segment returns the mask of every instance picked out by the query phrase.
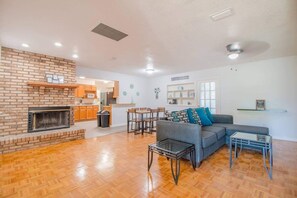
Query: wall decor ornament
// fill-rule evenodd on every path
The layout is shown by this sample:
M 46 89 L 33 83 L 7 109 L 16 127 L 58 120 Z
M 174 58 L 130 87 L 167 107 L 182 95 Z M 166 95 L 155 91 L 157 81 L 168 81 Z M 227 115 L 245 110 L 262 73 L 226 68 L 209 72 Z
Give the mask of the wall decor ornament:
M 155 88 L 154 90 L 155 94 L 155 98 L 158 99 L 159 98 L 160 88 Z
M 126 90 L 125 92 L 124 90 L 122 94 L 124 95 L 122 96 L 124 96 L 128 95 L 127 94 Z
M 52 83 L 53 79 L 53 75 L 51 74 L 46 74 L 46 79 L 48 83 Z
M 52 74 L 46 74 L 45 77 L 47 82 L 50 83 L 63 84 L 64 82 L 64 76 L 60 75 Z
M 138 92 L 136 92 L 136 96 L 139 96 L 141 94 Z
M 134 88 L 134 84 L 130 84 L 130 89 L 133 89 Z
M 265 104 L 265 100 L 261 99 L 262 100 L 257 99 L 259 100 L 256 100 L 256 110 L 265 110 L 266 109 Z

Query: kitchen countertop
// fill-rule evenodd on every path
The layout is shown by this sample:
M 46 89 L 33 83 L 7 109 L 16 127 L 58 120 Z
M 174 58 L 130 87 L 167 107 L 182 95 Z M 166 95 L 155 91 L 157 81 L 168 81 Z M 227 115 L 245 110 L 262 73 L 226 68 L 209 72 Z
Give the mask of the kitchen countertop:
M 135 105 L 135 103 L 120 103 L 116 104 L 109 104 L 113 107 L 134 107 Z
M 100 105 L 92 104 L 78 104 L 74 105 L 70 105 L 73 106 L 98 106 Z

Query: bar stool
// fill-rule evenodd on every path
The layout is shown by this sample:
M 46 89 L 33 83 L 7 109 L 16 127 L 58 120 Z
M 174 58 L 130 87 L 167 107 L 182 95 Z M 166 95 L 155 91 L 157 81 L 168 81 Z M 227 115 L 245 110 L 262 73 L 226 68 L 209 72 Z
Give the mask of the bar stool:
M 150 118 L 150 113 L 151 109 L 146 107 L 139 108 L 140 111 L 147 111 L 147 113 L 145 113 L 142 115 L 144 120 L 144 121 L 149 118 Z
M 157 108 L 158 112 L 158 120 L 160 120 L 161 118 L 161 120 L 166 118 L 165 111 L 166 113 L 165 107 L 159 107 Z
M 134 108 L 130 108 L 132 109 L 128 109 L 127 114 L 127 132 L 130 133 L 130 126 L 131 128 L 131 132 L 137 133 L 136 132 L 138 128 L 139 131 L 141 121 L 136 114 L 136 110 L 138 109 Z M 134 129 L 133 127 L 134 124 Z
M 146 128 L 148 128 L 150 133 L 154 132 L 155 130 L 156 132 L 156 121 L 160 120 L 159 119 L 159 113 L 158 109 L 150 109 L 150 113 L 149 117 L 145 120 L 146 126 Z

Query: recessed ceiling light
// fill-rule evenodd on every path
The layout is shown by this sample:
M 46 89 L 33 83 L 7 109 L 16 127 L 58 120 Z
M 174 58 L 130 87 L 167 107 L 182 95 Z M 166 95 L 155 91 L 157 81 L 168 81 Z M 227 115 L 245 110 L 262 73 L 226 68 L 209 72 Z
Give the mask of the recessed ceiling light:
M 103 81 L 106 85 L 109 81 L 106 80 Z
M 22 43 L 22 47 L 29 48 L 30 46 L 28 44 L 24 43 Z
M 78 58 L 78 55 L 77 54 L 73 54 L 72 57 L 76 59 Z
M 62 44 L 60 42 L 56 42 L 53 44 L 57 47 L 62 47 Z
M 85 77 L 83 76 L 78 77 L 81 79 L 85 79 Z

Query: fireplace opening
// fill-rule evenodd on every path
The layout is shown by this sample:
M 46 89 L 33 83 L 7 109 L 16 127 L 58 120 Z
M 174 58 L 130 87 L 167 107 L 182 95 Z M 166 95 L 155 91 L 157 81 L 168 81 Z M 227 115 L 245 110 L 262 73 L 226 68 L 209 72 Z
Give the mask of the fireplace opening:
M 68 106 L 64 106 L 62 107 L 29 107 L 28 114 L 28 132 L 37 132 L 51 130 L 63 128 L 69 128 L 70 126 L 70 107 Z

